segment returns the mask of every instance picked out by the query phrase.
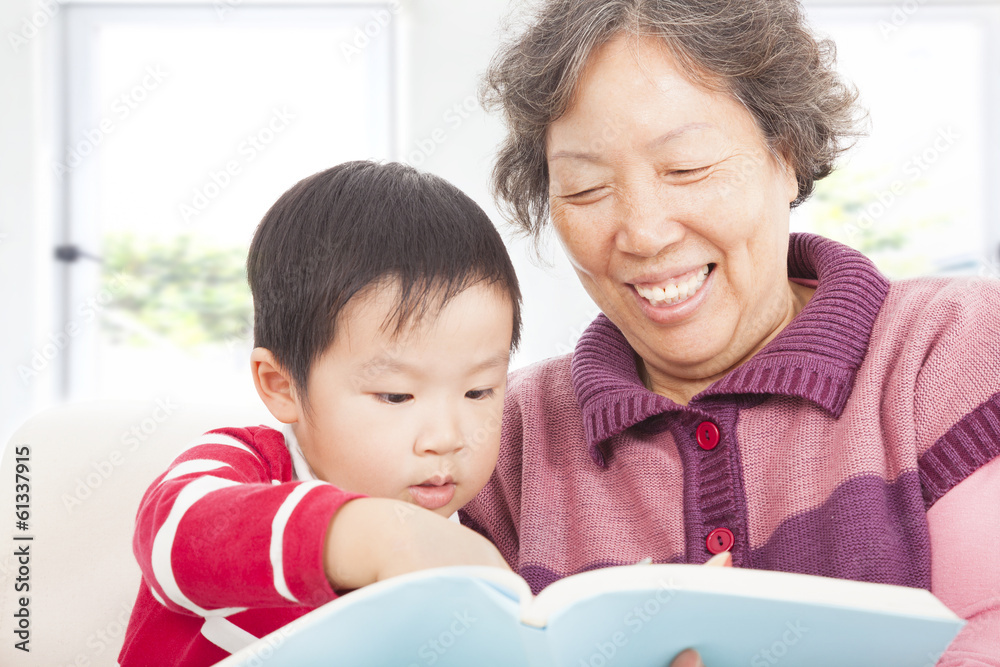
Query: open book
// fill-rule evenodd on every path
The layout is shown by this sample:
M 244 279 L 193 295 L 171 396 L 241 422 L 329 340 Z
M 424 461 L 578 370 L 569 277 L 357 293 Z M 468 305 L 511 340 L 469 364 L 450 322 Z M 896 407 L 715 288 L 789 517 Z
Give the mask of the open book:
M 559 580 L 533 597 L 526 582 L 515 574 L 485 567 L 450 567 L 423 571 L 384 581 L 346 595 L 314 611 L 219 663 L 227 667 L 305 667 L 335 664 L 356 667 L 476 667 L 488 665 L 507 667 L 665 667 L 683 648 L 696 647 L 709 667 L 879 666 L 932 667 L 964 623 L 926 590 L 769 571 L 682 565 L 637 565 L 589 571 Z

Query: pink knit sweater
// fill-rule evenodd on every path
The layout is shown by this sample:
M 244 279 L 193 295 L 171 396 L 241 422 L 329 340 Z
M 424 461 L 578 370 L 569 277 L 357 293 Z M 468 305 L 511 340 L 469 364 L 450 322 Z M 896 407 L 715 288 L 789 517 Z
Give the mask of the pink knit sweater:
M 572 355 L 552 359 L 513 374 L 509 383 L 500 461 L 486 489 L 463 510 L 462 520 L 496 543 L 509 562 L 537 591 L 556 579 L 585 570 L 640 561 L 701 563 L 711 556 L 707 541 L 731 538 L 734 565 L 928 588 L 969 622 L 939 665 L 1000 665 L 1000 361 L 1000 282 L 977 279 L 924 279 L 890 284 L 859 252 L 814 235 L 792 235 L 789 256 L 789 276 L 819 282 L 814 297 L 792 323 L 752 359 L 681 406 L 646 389 L 637 375 L 634 353 L 618 329 L 602 315 L 585 331 Z

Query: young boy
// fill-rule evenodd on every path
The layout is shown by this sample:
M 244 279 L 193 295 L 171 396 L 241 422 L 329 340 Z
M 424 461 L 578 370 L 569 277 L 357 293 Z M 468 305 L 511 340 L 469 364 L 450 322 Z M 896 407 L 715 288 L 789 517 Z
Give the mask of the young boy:
M 283 430 L 260 427 L 215 429 L 196 441 L 147 491 L 138 513 L 133 547 L 144 576 L 119 658 L 120 665 L 210 665 L 348 590 L 415 569 L 457 564 L 507 565 L 486 539 L 446 518 L 477 494 L 491 475 L 497 456 L 509 353 L 518 343 L 520 291 L 501 238 L 483 211 L 468 197 L 443 180 L 402 165 L 353 161 L 309 177 L 287 191 L 263 218 L 252 241 L 247 264 L 255 311 L 252 373 L 258 393 Z

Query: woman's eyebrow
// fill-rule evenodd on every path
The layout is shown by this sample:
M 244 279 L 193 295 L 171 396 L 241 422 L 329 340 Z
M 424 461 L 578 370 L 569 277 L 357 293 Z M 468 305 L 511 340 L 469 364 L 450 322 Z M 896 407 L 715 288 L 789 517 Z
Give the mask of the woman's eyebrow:
M 673 129 L 665 133 L 647 144 L 647 149 L 651 151 L 657 149 L 687 133 L 696 130 L 712 128 L 712 124 L 704 122 L 691 122 Z
M 691 122 L 673 129 L 651 141 L 647 145 L 647 150 L 653 151 L 667 143 L 689 132 L 696 130 L 712 128 L 712 124 L 704 122 Z M 601 157 L 597 154 L 584 151 L 576 151 L 561 150 L 553 152 L 549 157 L 549 160 L 566 159 L 575 159 L 593 162 L 598 162 L 602 161 Z
M 549 160 L 564 159 L 574 159 L 595 162 L 601 161 L 600 159 L 596 154 L 584 152 L 559 150 L 549 156 Z

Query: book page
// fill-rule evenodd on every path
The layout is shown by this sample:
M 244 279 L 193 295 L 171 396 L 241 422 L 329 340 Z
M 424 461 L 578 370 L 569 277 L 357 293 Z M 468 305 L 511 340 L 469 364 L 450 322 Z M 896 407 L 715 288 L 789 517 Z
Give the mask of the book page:
M 672 564 L 641 564 L 600 569 L 567 577 L 552 584 L 539 593 L 522 619 L 528 625 L 542 628 L 553 613 L 580 600 L 607 592 L 625 590 L 686 590 L 721 593 L 757 598 L 862 609 L 874 612 L 945 618 L 958 618 L 927 590 L 783 572 L 734 568 L 708 568 L 698 565 Z
M 518 618 L 523 596 L 531 594 L 525 581 L 515 574 L 491 567 L 447 567 L 426 570 L 392 578 L 349 593 L 305 615 L 220 663 L 220 667 L 319 667 L 335 663 L 355 667 L 416 666 L 455 667 L 482 664 L 483 655 L 495 658 L 496 664 L 524 667 L 532 664 L 522 639 L 523 627 Z
M 642 565 L 611 568 L 575 575 L 552 584 L 537 596 L 526 619 L 531 625 L 543 623 L 551 667 L 618 664 L 633 667 L 664 667 L 681 649 L 696 648 L 706 664 L 763 667 L 816 667 L 828 665 L 869 665 L 911 667 L 935 662 L 928 657 L 942 653 L 964 623 L 926 590 L 776 572 L 686 565 Z

